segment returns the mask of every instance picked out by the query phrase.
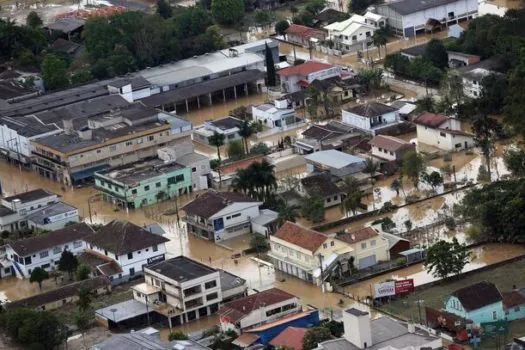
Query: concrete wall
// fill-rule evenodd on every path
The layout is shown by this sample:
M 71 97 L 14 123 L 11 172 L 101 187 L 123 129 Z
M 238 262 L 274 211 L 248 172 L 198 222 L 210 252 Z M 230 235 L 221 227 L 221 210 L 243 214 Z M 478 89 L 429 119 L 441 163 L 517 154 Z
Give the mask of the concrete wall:
M 288 300 L 263 307 L 253 311 L 253 312 L 246 316 L 240 321 L 241 329 L 245 329 L 260 324 L 265 323 L 282 318 L 286 315 L 294 314 L 302 310 L 302 307 L 298 298 L 295 297 Z M 280 312 L 273 315 L 267 316 L 267 312 L 286 305 L 290 305 L 291 304 L 296 305 L 291 309 Z
M 442 131 L 437 129 L 434 129 L 420 125 L 417 125 L 417 136 L 418 142 L 433 146 L 446 151 L 460 150 L 473 147 L 474 146 L 474 142 L 473 138 L 469 136 L 458 135 L 454 135 Z M 467 147 L 465 147 L 465 142 L 467 142 Z

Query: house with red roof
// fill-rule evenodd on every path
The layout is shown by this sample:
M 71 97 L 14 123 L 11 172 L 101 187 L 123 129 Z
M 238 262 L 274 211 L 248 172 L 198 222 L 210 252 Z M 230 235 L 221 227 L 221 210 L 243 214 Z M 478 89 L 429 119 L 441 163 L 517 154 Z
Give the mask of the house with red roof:
M 318 29 L 312 28 L 302 25 L 295 24 L 291 24 L 286 31 L 286 39 L 288 42 L 306 47 L 309 47 L 313 41 L 320 41 L 325 40 L 328 32 Z
M 288 327 L 269 343 L 276 348 L 282 347 L 283 348 L 295 350 L 302 350 L 302 345 L 304 336 L 308 329 L 304 328 L 292 327 Z
M 306 88 L 315 80 L 324 80 L 330 78 L 341 76 L 342 72 L 341 67 L 315 61 L 309 61 L 302 64 L 282 69 L 277 72 L 280 78 L 281 86 L 282 91 L 288 93 L 296 92 Z
M 461 122 L 457 119 L 436 113 L 424 112 L 415 119 L 414 122 L 417 127 L 417 136 L 418 146 L 420 143 L 432 146 L 445 151 L 457 151 L 474 147 L 475 143 L 473 134 L 466 132 L 462 130 Z

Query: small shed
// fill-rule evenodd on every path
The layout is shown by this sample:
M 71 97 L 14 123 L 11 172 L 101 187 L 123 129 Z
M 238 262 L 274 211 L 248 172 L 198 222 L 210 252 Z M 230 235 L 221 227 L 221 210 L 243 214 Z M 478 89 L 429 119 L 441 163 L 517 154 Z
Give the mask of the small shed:
M 414 262 L 423 260 L 426 256 L 426 250 L 416 247 L 405 251 L 399 252 L 399 255 L 405 257 L 407 260 L 407 264 L 413 263 Z

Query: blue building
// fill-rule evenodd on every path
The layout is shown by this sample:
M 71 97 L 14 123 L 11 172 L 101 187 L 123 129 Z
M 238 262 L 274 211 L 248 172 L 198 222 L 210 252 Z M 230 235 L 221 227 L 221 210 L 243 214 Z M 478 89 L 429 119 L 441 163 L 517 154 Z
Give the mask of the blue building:
M 511 321 L 525 318 L 525 288 L 517 290 L 515 289 L 509 292 L 503 294 L 503 302 L 506 320 Z
M 477 324 L 496 321 L 505 319 L 505 315 L 503 303 L 503 298 L 500 292 L 495 285 L 486 281 L 482 281 L 457 290 L 450 295 L 446 301 L 445 306 L 446 311 L 472 321 Z

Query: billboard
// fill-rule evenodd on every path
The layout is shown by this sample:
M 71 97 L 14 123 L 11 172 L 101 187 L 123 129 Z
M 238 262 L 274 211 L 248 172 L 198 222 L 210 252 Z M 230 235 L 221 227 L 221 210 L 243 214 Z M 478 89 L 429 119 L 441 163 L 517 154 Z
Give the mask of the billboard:
M 379 298 L 389 296 L 399 295 L 412 292 L 414 291 L 414 279 L 405 279 L 407 280 L 389 281 L 377 284 L 375 284 L 375 298 Z

